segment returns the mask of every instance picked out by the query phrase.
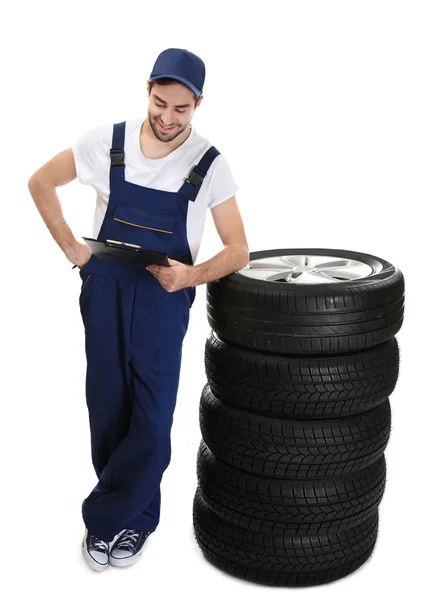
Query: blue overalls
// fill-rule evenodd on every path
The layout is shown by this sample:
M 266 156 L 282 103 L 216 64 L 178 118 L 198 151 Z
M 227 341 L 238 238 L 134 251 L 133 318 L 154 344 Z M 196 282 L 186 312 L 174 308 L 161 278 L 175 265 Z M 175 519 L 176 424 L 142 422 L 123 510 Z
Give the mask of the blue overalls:
M 109 541 L 124 528 L 154 531 L 159 523 L 161 498 L 160 485 L 163 473 L 169 464 L 171 453 L 170 435 L 178 390 L 183 341 L 189 321 L 189 312 L 195 298 L 195 285 L 169 293 L 154 275 L 138 263 L 100 260 L 93 255 L 79 272 L 82 282 L 79 303 L 85 330 L 86 372 L 86 401 L 89 413 L 92 461 L 99 481 L 82 504 L 82 515 L 88 530 L 101 539 Z M 189 265 L 193 263 L 187 238 L 186 223 L 188 203 L 195 200 L 204 177 L 219 152 L 212 146 L 187 175 L 178 192 L 168 192 L 141 186 L 125 180 L 124 148 L 125 122 L 114 124 L 111 154 L 109 201 L 98 239 L 109 239 L 138 244 L 148 249 L 164 252 L 171 258 Z

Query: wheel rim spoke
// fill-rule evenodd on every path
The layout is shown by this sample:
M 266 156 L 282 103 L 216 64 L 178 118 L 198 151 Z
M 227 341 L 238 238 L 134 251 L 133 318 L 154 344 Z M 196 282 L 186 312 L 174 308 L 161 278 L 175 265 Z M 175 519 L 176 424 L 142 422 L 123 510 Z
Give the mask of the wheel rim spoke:
M 340 283 L 367 277 L 373 273 L 373 268 L 366 263 L 357 260 L 338 257 L 301 254 L 269 257 L 252 260 L 242 269 L 237 272 L 253 279 L 274 282 L 281 282 L 295 284 L 307 284 Z

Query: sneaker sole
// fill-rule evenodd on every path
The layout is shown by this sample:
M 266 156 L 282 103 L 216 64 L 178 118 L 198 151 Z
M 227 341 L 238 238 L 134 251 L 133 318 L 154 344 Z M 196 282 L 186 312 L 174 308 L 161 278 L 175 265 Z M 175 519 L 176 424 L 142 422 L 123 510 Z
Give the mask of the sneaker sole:
M 109 563 L 113 566 L 117 567 L 121 567 L 130 566 L 130 565 L 135 563 L 140 557 L 142 553 L 143 549 L 142 547 L 140 551 L 139 551 L 134 555 L 133 556 L 120 559 L 115 558 L 110 555 L 109 558 Z
M 101 571 L 105 569 L 109 566 L 109 560 L 107 563 L 103 564 L 99 563 L 92 558 L 89 554 L 86 547 L 86 535 L 85 537 L 82 541 L 81 548 L 83 557 L 85 561 L 91 569 L 98 571 Z

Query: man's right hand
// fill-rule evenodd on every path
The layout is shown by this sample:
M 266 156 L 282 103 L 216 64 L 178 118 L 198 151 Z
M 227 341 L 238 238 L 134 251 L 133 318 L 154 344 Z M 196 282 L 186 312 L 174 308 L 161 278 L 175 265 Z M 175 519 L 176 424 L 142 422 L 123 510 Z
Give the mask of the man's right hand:
M 81 270 L 89 260 L 92 254 L 92 252 L 89 247 L 85 244 L 78 243 L 74 248 L 73 252 L 66 256 L 73 265 L 77 265 Z

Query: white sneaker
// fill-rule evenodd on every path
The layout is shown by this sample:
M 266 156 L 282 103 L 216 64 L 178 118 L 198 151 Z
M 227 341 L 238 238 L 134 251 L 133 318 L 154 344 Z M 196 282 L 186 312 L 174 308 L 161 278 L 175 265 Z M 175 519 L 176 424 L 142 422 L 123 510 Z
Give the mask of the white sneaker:
M 85 534 L 82 543 L 82 553 L 87 565 L 94 570 L 100 571 L 109 566 L 109 543 L 101 539 L 89 532 L 87 528 L 85 528 Z
M 111 565 L 121 567 L 131 565 L 139 559 L 143 549 L 143 546 L 151 531 L 142 531 L 130 529 L 125 529 L 119 536 L 113 544 L 110 550 L 109 557 L 109 561 Z

